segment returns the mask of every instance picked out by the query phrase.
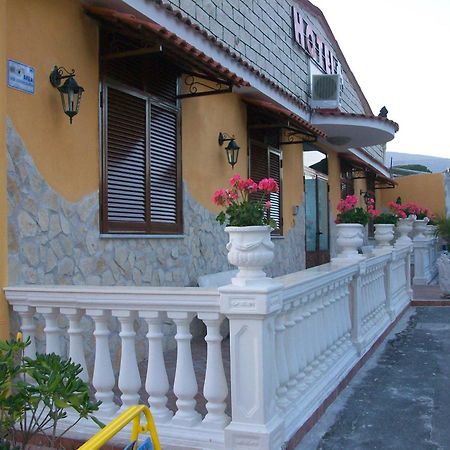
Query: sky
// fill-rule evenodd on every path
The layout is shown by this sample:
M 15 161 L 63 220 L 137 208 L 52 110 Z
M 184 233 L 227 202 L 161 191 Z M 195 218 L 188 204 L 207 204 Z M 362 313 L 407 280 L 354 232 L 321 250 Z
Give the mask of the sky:
M 399 152 L 430 155 L 450 158 L 450 136 L 446 132 L 450 130 L 450 0 L 310 0 L 323 12 L 348 63 L 376 115 L 384 104 L 390 112 L 387 117 L 399 123 L 400 129 L 394 140 L 388 143 L 387 150 Z

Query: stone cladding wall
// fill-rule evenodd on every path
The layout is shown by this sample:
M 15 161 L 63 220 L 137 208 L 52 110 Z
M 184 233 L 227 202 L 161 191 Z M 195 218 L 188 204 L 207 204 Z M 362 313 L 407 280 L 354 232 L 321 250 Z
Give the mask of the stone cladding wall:
M 173 238 L 139 237 L 134 238 L 102 237 L 99 232 L 99 194 L 95 192 L 74 203 L 69 202 L 57 194 L 46 182 L 38 171 L 22 140 L 15 130 L 12 123 L 7 121 L 9 228 L 9 285 L 40 284 L 109 285 L 196 286 L 198 276 L 230 269 L 226 256 L 227 235 L 216 221 L 214 215 L 195 201 L 185 186 L 183 194 L 184 236 Z M 281 239 L 275 239 L 275 259 L 269 271 L 270 275 L 275 276 L 304 269 L 304 214 L 300 212 L 295 226 Z

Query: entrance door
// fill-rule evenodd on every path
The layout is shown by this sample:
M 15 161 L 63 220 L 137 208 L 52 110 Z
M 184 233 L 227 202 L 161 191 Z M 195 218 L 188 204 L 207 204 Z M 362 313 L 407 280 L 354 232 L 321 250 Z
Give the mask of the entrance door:
M 309 168 L 305 168 L 305 211 L 306 221 L 306 268 L 312 267 L 326 263 L 330 261 L 329 242 L 329 213 L 328 190 L 328 181 L 327 176 L 314 170 Z

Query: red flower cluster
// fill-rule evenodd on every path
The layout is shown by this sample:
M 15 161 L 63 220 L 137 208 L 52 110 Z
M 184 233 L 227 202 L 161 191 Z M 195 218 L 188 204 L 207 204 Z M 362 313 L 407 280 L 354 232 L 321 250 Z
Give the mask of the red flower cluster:
M 226 209 L 217 216 L 217 220 L 222 224 L 226 222 L 233 226 L 269 225 L 276 229 L 276 224 L 272 218 L 266 213 L 272 206 L 270 199 L 270 194 L 279 192 L 279 187 L 275 179 L 270 178 L 266 178 L 257 183 L 250 178 L 244 180 L 238 173 L 229 180 L 229 189 L 218 189 L 213 195 L 212 199 L 213 203 Z M 259 200 L 250 199 L 250 194 L 254 193 Z
M 367 204 L 367 210 L 369 214 L 372 218 L 374 218 L 380 215 L 381 211 L 376 209 L 375 208 L 375 201 L 373 198 L 369 198 Z
M 219 189 L 213 194 L 212 201 L 219 206 L 229 206 L 241 196 L 243 201 L 248 201 L 248 194 L 260 191 L 265 194 L 267 194 L 279 192 L 279 186 L 275 179 L 269 178 L 262 179 L 259 183 L 254 182 L 251 178 L 246 179 L 242 179 L 240 175 L 236 173 L 229 181 L 230 189 Z M 267 210 L 271 207 L 270 200 L 264 203 Z
M 407 202 L 403 204 L 397 203 L 392 201 L 388 203 L 389 208 L 395 212 L 400 218 L 405 218 L 409 215 L 416 215 L 418 219 L 423 219 L 426 217 L 432 217 L 433 215 L 429 209 L 421 206 L 414 202 Z
M 337 205 L 337 209 L 340 213 L 354 209 L 358 202 L 358 197 L 354 195 L 348 195 L 345 199 L 341 199 Z

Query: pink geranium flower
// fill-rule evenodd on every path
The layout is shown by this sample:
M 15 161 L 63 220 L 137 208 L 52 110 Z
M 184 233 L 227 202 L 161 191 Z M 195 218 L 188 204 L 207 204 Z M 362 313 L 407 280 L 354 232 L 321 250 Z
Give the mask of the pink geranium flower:
M 212 202 L 218 206 L 223 206 L 227 205 L 228 201 L 228 195 L 226 190 L 224 189 L 219 189 L 213 193 Z
M 265 191 L 268 193 L 275 193 L 279 192 L 279 187 L 277 181 L 272 178 L 265 178 L 260 181 L 258 185 L 259 190 Z

